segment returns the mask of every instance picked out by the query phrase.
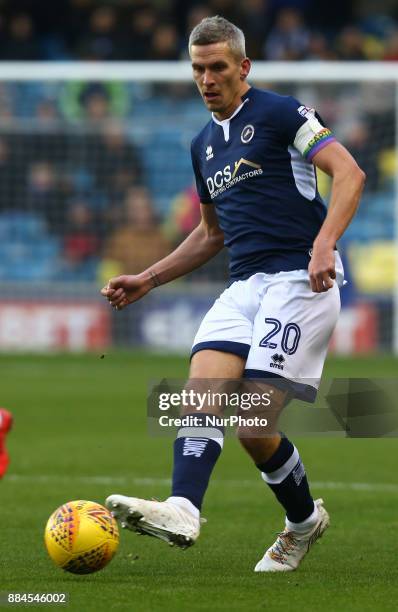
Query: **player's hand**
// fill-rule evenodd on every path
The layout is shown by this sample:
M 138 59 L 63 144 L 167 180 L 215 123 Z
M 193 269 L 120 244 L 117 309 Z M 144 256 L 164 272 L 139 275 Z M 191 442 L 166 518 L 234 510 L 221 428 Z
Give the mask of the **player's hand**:
M 117 310 L 121 310 L 128 305 L 140 299 L 148 293 L 153 287 L 150 277 L 147 278 L 140 274 L 141 275 L 123 275 L 112 278 L 108 281 L 107 285 L 102 288 L 101 293 L 103 296 L 107 298 L 111 306 Z
M 333 247 L 314 245 L 311 260 L 308 269 L 311 287 L 312 291 L 318 293 L 325 292 L 332 288 L 336 277 L 335 266 L 335 253 Z

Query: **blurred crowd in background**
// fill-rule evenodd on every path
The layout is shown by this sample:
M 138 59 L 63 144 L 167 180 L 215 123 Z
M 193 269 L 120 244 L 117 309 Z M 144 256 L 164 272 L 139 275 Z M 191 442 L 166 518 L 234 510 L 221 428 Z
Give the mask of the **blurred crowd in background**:
M 102 282 L 114 274 L 139 272 L 170 251 L 195 227 L 199 219 L 198 198 L 194 187 L 189 151 L 191 139 L 209 117 L 192 84 L 167 85 L 120 82 L 87 83 L 79 81 L 0 82 L 0 280 L 17 282 L 38 281 Z M 310 0 L 248 0 L 242 5 L 230 0 L 212 0 L 207 3 L 125 1 L 101 3 L 90 0 L 58 0 L 54 2 L 15 1 L 0 0 L 0 56 L 3 60 L 62 59 L 116 60 L 185 59 L 188 32 L 204 15 L 220 13 L 241 26 L 247 35 L 248 51 L 253 58 L 279 60 L 320 59 L 398 59 L 398 4 L 387 0 L 327 3 Z M 341 84 L 258 84 L 296 97 L 306 105 L 314 106 L 367 173 L 366 191 L 359 212 L 342 245 L 354 279 L 347 291 L 391 295 L 394 283 L 395 122 L 395 91 L 393 83 L 363 83 Z M 226 276 L 226 253 L 189 278 L 223 281 Z M 327 199 L 331 181 L 324 175 L 319 176 L 319 190 Z
M 190 141 L 208 119 L 208 113 L 192 84 L 165 85 L 124 82 L 99 83 L 69 82 L 43 82 L 3 82 L 0 89 L 0 279 L 10 281 L 101 281 L 119 273 L 137 273 L 171 251 L 199 222 L 199 203 L 193 179 L 190 156 Z M 395 92 L 394 83 L 258 84 L 285 93 L 293 94 L 304 103 L 314 106 L 343 143 L 347 146 L 368 176 L 360 209 L 344 240 L 348 254 L 352 251 L 353 272 L 358 288 L 363 292 L 391 293 L 394 285 L 394 209 L 396 170 L 395 137 Z M 189 278 L 223 281 L 226 276 L 226 258 L 224 254 Z M 319 174 L 319 189 L 327 200 L 330 188 L 330 178 Z M 358 251 L 366 248 L 366 259 Z
M 183 60 L 187 54 L 187 41 L 191 30 L 204 16 L 220 14 L 239 25 L 246 34 L 248 55 L 254 59 L 283 60 L 398 60 L 398 3 L 394 0 L 336 0 L 332 2 L 317 0 L 247 0 L 243 3 L 232 0 L 106 0 L 55 0 L 51 1 L 23 0 L 0 0 L 0 60 Z

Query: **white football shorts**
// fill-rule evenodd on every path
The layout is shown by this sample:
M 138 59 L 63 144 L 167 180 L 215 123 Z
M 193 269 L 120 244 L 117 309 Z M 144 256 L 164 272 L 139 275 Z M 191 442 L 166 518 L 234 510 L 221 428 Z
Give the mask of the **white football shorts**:
M 274 385 L 291 391 L 293 396 L 308 402 L 314 402 L 319 385 L 330 339 L 340 312 L 340 288 L 344 282 L 344 273 L 340 256 L 336 250 L 336 280 L 332 288 L 323 293 L 314 293 L 311 289 L 307 270 L 286 271 L 274 274 L 256 273 L 246 280 L 233 282 L 220 296 L 205 316 L 194 339 L 192 355 L 201 350 L 210 349 L 237 354 L 246 359 L 245 378 L 268 378 Z

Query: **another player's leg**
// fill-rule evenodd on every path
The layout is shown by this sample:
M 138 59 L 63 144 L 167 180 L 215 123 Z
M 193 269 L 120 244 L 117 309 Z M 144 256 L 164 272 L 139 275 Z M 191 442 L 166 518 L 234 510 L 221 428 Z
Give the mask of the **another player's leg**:
M 8 467 L 9 462 L 9 458 L 8 453 L 6 449 L 5 442 L 6 437 L 12 426 L 13 420 L 11 413 L 3 408 L 0 408 L 0 479 L 4 476 Z
M 199 423 L 198 427 L 180 428 L 174 443 L 174 463 L 171 496 L 163 502 L 153 501 L 117 495 L 112 495 L 105 500 L 107 506 L 121 522 L 122 526 L 137 532 L 151 535 L 168 542 L 183 547 L 191 546 L 200 534 L 200 513 L 204 496 L 214 467 L 221 453 L 223 442 L 223 435 L 220 429 L 203 428 Z M 238 379 L 242 376 L 245 360 L 237 355 L 211 350 L 204 350 L 195 354 L 192 359 L 189 385 L 191 389 L 201 381 L 208 381 L 211 387 L 211 379 Z M 209 406 L 201 410 L 201 414 L 220 414 L 216 406 Z M 194 410 L 188 408 L 184 410 L 183 415 L 191 414 Z

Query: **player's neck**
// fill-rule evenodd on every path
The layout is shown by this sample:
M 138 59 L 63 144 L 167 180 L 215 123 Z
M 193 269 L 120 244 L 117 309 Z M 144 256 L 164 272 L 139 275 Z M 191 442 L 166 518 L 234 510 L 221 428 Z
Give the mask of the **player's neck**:
M 214 112 L 213 115 L 218 121 L 222 121 L 230 119 L 234 114 L 235 112 L 242 104 L 244 102 L 243 97 L 251 87 L 248 83 L 242 83 L 242 88 L 239 93 L 228 108 L 222 112 Z

